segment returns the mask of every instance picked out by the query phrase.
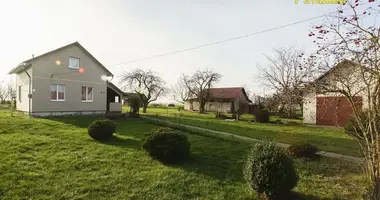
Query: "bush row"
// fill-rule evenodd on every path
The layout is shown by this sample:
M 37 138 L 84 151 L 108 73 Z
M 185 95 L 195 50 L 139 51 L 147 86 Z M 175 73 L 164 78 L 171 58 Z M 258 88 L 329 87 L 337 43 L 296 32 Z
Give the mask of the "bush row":
M 255 144 L 249 152 L 245 163 L 243 169 L 244 178 L 252 189 L 256 191 L 260 195 L 267 199 L 271 199 L 288 194 L 297 185 L 298 179 L 292 160 L 286 154 L 296 157 L 313 157 L 317 151 L 317 148 L 309 144 L 293 145 L 289 147 L 286 152 L 279 149 L 274 142 L 264 141 Z M 142 149 L 146 151 L 152 158 L 165 164 L 176 163 L 187 160 L 191 156 L 190 148 L 191 146 L 186 135 L 177 130 L 163 127 L 153 129 L 153 130 L 145 134 L 141 141 Z M 97 140 L 103 141 L 111 138 L 116 129 L 116 124 L 109 120 L 96 120 L 88 128 L 88 132 L 91 137 Z

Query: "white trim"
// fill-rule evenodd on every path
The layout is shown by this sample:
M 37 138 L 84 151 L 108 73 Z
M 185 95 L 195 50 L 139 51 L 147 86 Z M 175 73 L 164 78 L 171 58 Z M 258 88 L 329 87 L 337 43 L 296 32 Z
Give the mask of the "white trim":
M 91 86 L 82 86 L 81 89 L 81 102 L 89 103 L 94 102 L 94 88 Z M 87 100 L 88 96 L 88 89 L 91 88 L 92 90 L 91 97 L 92 97 L 91 99 L 93 100 Z M 86 88 L 85 92 L 85 96 L 86 100 L 82 100 L 82 96 L 83 88 L 84 87 Z
M 74 69 L 78 70 L 80 67 L 80 58 L 75 57 L 71 56 L 69 56 L 69 64 L 68 68 L 73 69 Z M 77 59 L 78 61 L 78 66 L 76 67 L 71 66 L 70 63 L 70 59 Z
M 50 101 L 57 102 L 61 102 L 65 101 L 66 97 L 66 85 L 62 84 L 51 84 L 49 85 L 50 97 Z M 51 99 L 51 86 L 54 85 L 56 86 L 56 91 L 57 99 Z M 63 86 L 63 88 L 64 98 L 62 99 L 58 99 L 58 86 Z

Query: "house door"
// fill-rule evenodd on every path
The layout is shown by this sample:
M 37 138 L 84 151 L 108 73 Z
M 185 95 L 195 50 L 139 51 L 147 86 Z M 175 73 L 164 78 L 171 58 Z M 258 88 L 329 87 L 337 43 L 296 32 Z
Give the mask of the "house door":
M 341 126 L 345 126 L 347 123 L 353 112 L 353 110 L 347 98 L 345 97 L 317 97 L 317 101 L 316 124 L 318 125 Z M 354 98 L 355 104 L 356 106 L 361 108 L 362 106 L 362 97 L 356 97 Z

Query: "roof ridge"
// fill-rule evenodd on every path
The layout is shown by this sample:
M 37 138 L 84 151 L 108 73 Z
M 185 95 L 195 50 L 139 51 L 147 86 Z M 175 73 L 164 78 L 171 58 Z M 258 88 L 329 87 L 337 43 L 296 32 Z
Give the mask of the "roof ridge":
M 59 51 L 73 45 L 77 45 L 77 47 L 78 47 L 94 61 L 99 65 L 100 65 L 100 67 L 104 69 L 106 73 L 108 73 L 107 75 L 113 76 L 113 74 L 101 63 L 86 49 L 77 41 L 74 42 L 63 46 L 62 46 L 53 50 L 47 52 L 40 55 L 24 61 L 21 63 L 26 63 L 39 58 L 55 52 L 58 51 Z M 12 69 L 9 73 L 10 74 L 14 73 L 20 66 L 22 64 L 19 64 L 19 65 Z

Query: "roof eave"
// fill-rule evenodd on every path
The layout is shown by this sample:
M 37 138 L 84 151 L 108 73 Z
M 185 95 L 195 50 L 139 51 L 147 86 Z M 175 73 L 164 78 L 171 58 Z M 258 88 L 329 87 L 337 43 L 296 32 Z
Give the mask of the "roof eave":
M 32 66 L 32 64 L 23 62 L 24 63 L 21 63 L 10 71 L 8 74 L 17 74 L 23 71 Z

